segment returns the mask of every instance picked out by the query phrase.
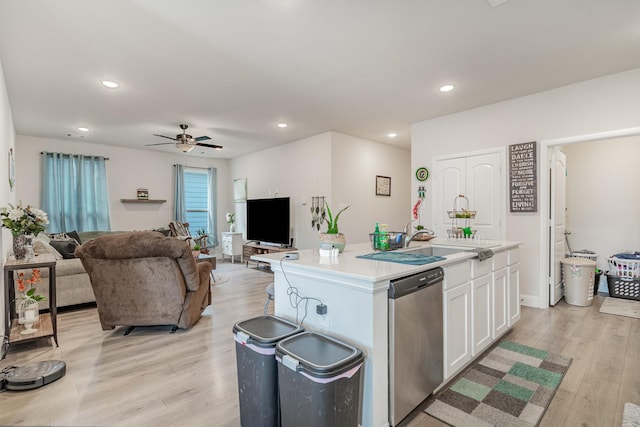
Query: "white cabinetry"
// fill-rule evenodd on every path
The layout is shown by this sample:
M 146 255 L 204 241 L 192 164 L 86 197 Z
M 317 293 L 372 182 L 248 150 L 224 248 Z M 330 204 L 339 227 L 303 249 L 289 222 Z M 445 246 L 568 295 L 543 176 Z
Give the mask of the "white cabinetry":
M 508 303 L 507 264 L 507 252 L 503 251 L 495 254 L 493 258 L 492 280 L 493 302 L 493 329 L 492 338 L 494 340 L 504 334 L 509 329 L 508 318 Z
M 224 262 L 225 255 L 231 256 L 232 263 L 234 262 L 235 256 L 242 256 L 242 233 L 238 232 L 222 232 L 222 261 Z
M 444 333 L 444 378 L 447 379 L 464 366 L 471 360 L 471 329 L 472 325 L 471 318 L 471 287 L 469 279 L 470 275 L 470 261 L 466 261 L 443 267 L 445 271 L 443 299 Z
M 507 260 L 508 292 L 507 296 L 508 300 L 508 326 L 511 327 L 520 319 L 520 297 L 519 274 L 520 269 L 519 258 L 519 252 L 517 248 L 507 251 Z
M 492 258 L 481 261 L 474 259 L 450 265 L 443 266 L 445 272 L 443 293 L 444 337 L 444 377 L 445 383 L 459 372 L 505 333 L 520 318 L 518 248 L 497 252 Z

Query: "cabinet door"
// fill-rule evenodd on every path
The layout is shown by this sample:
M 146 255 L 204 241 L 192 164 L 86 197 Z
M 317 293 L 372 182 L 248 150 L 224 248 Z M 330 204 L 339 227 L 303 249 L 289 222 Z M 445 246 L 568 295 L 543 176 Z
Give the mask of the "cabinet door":
M 434 190 L 433 207 L 434 229 L 437 235 L 446 236 L 446 229 L 451 228 L 454 223 L 448 217 L 447 211 L 453 209 L 454 199 L 461 194 L 465 195 L 469 200 L 469 208 L 477 212 L 476 216 L 471 222 L 471 228 L 477 230 L 479 236 L 485 239 L 504 239 L 504 225 L 506 214 L 506 186 L 502 164 L 504 155 L 502 151 L 496 151 L 483 154 L 461 155 L 460 157 L 439 159 L 434 160 Z
M 444 292 L 444 328 L 445 332 L 444 339 L 444 358 L 445 362 L 444 371 L 445 380 L 451 377 L 471 359 L 471 293 L 470 282 L 457 287 L 452 290 Z
M 519 263 L 507 267 L 508 279 L 508 315 L 509 327 L 513 326 L 520 318 L 520 299 L 519 276 Z
M 508 294 L 507 271 L 505 267 L 492 273 L 493 277 L 493 326 L 494 324 L 493 337 L 494 340 L 508 330 Z
M 222 246 L 223 254 L 228 255 L 232 255 L 232 236 L 227 234 L 222 234 Z
M 472 355 L 480 354 L 492 341 L 493 337 L 492 316 L 492 306 L 491 275 L 488 274 L 472 281 L 472 299 L 473 303 L 472 307 L 473 315 L 473 346 Z

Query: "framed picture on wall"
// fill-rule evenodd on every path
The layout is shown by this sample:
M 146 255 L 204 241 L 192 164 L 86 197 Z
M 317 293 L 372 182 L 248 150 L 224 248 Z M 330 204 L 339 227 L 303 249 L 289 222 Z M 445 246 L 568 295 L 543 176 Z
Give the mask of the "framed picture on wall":
M 386 176 L 378 176 L 380 175 L 376 176 L 376 195 L 383 196 L 390 196 L 391 180 L 391 178 Z
M 241 178 L 239 179 L 234 179 L 234 201 L 239 202 L 246 201 L 247 197 L 247 178 Z

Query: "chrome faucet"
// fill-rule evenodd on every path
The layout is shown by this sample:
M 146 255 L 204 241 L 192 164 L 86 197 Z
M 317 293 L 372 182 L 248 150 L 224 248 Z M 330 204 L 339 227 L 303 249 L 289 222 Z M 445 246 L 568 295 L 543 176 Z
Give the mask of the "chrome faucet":
M 409 233 L 409 228 L 412 223 L 417 220 L 413 219 L 415 220 L 410 220 L 404 227 L 403 231 L 407 236 Z
M 422 229 L 415 232 L 410 236 L 406 238 L 404 248 L 408 248 L 410 243 L 414 238 L 420 234 L 423 234 L 434 235 L 434 231 L 424 228 L 426 229 Z

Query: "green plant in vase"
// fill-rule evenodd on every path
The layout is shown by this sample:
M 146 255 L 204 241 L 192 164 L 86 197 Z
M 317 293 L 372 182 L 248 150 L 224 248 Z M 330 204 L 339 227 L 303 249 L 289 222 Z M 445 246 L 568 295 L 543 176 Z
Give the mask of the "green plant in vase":
M 338 220 L 341 214 L 351 206 L 349 205 L 342 209 L 334 216 L 327 202 L 325 200 L 324 207 L 326 211 L 326 215 L 322 215 L 322 216 L 327 224 L 327 231 L 323 233 L 320 233 L 320 241 L 321 247 L 330 245 L 333 247 L 338 248 L 339 252 L 343 251 L 346 244 L 346 238 L 343 234 L 339 232 L 338 224 Z M 320 223 L 312 223 L 313 227 L 315 225 L 319 230 Z

